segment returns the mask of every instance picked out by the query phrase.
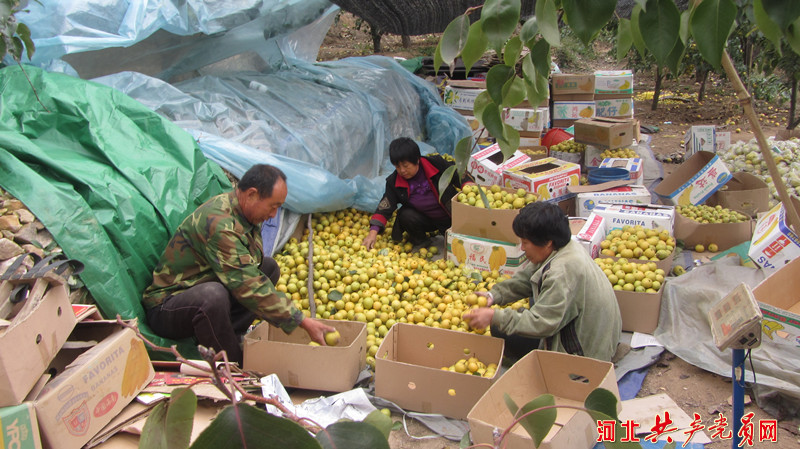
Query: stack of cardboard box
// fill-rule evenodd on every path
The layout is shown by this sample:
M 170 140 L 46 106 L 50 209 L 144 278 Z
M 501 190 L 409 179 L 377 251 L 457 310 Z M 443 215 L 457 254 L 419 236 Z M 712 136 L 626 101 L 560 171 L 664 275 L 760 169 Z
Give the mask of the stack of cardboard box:
M 596 71 L 594 75 L 595 82 L 594 86 L 595 114 L 596 117 L 622 118 L 633 118 L 634 111 L 633 92 L 633 73 L 629 70 L 616 70 L 614 71 Z
M 567 128 L 571 126 L 579 119 L 595 117 L 595 75 L 553 74 L 551 78 L 551 95 L 553 102 L 552 115 L 552 127 Z

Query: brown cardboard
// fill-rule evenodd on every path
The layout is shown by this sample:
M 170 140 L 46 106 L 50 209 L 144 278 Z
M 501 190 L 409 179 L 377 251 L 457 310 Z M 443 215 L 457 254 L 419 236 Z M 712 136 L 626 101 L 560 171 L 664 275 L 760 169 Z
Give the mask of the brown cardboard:
M 734 210 L 740 211 L 754 218 L 760 212 L 765 212 L 770 210 L 769 202 L 770 196 L 770 192 L 767 185 L 763 180 L 752 174 L 745 172 L 734 172 L 730 180 L 719 190 L 712 195 L 706 203 L 710 205 L 718 205 Z
M 773 273 L 755 287 L 752 291 L 755 298 L 758 302 L 763 315 L 763 324 L 764 334 L 762 338 L 784 343 L 786 348 L 794 347 L 796 355 L 799 351 L 797 343 L 800 339 L 800 258 L 796 258 Z
M 555 128 L 568 128 L 574 124 L 577 120 L 578 119 L 553 119 L 552 122 L 552 126 Z
M 73 329 L 77 321 L 70 304 L 67 284 L 58 278 L 52 280 L 41 279 L 35 280 L 26 300 L 15 305 L 9 316 L 0 317 L 13 322 L 18 313 L 28 313 L 25 317 L 19 316 L 17 323 L 0 332 L 0 407 L 21 404 L 66 340 Z M 7 298 L 16 285 L 13 280 L 0 283 L 0 302 Z M 22 311 L 27 306 L 34 308 Z
M 50 365 L 49 371 L 57 373 L 34 402 L 44 448 L 79 449 L 96 434 L 130 403 L 155 375 L 143 342 L 138 338 L 133 330 L 121 326 L 114 321 L 80 322 L 75 328 L 68 341 Z
M 590 93 L 581 93 L 577 94 L 555 94 L 553 97 L 554 102 L 594 102 L 595 98 L 594 94 Z
M 5 407 L 0 407 L 0 447 L 8 449 L 41 449 L 41 443 L 37 421 L 33 404 L 27 402 L 20 405 Z
M 554 99 L 557 95 L 576 94 L 594 94 L 594 74 L 559 74 L 551 74 L 551 95 Z
M 631 120 L 610 118 L 588 118 L 575 121 L 574 136 L 576 142 L 595 145 L 610 148 L 621 148 L 631 145 L 633 141 L 633 123 Z
M 451 229 L 447 229 L 445 238 L 446 260 L 452 261 L 459 266 L 482 271 L 492 271 L 496 270 L 501 274 L 512 276 L 526 267 L 529 262 L 520 246 L 520 241 L 506 242 L 454 233 Z M 504 257 L 493 256 L 502 253 Z
M 490 209 L 480 208 L 459 202 L 454 197 L 451 202 L 452 224 L 450 232 L 506 242 L 518 242 L 518 238 L 514 233 L 512 227 L 513 220 L 519 213 L 519 209 Z M 504 189 L 503 191 L 516 192 L 516 189 Z
M 652 191 L 657 194 L 663 204 L 683 205 L 692 204 L 696 205 L 704 203 L 710 196 L 730 180 L 731 175 L 725 164 L 716 154 L 705 151 L 698 151 L 678 167 L 675 171 L 664 178 Z
M 707 248 L 710 243 L 715 243 L 721 251 L 726 250 L 751 239 L 753 231 L 754 222 L 751 218 L 745 222 L 735 223 L 700 223 L 685 217 L 676 212 L 674 233 L 676 239 L 683 240 L 686 248 L 693 248 L 699 244 L 703 245 Z
M 514 421 L 503 396 L 507 395 L 520 407 L 543 394 L 553 394 L 556 405 L 563 405 L 583 407 L 586 397 L 597 388 L 607 389 L 617 397 L 617 412 L 622 409 L 613 364 L 589 358 L 549 351 L 534 350 L 515 363 L 480 399 L 470 411 L 467 418 L 470 426 L 470 434 L 474 444 L 494 444 L 493 434 L 495 430 L 502 432 Z M 556 422 L 548 434 L 537 448 L 542 449 L 590 449 L 597 443 L 597 424 L 588 413 L 573 409 L 557 408 Z M 507 437 L 508 449 L 534 448 L 530 435 L 520 426 L 515 426 Z
M 376 396 L 389 400 L 406 410 L 428 413 L 437 413 L 452 418 L 465 419 L 470 409 L 499 376 L 488 378 L 442 370 L 442 366 L 449 366 L 461 359 L 474 356 L 486 364 L 495 363 L 499 368 L 504 347 L 504 340 L 475 334 L 403 323 L 396 323 L 389 331 L 376 354 L 375 391 Z M 465 354 L 467 348 L 471 355 Z M 449 394 L 451 388 L 455 394 Z
M 637 332 L 649 334 L 653 334 L 658 325 L 660 313 L 662 295 L 664 290 L 665 281 L 661 286 L 657 293 L 651 293 L 635 292 L 620 290 L 615 290 L 615 293 L 619 307 L 622 320 L 622 331 Z
M 339 331 L 341 340 L 337 346 L 312 346 L 307 344 L 312 340 L 302 328 L 288 334 L 264 321 L 244 337 L 244 352 L 243 369 L 266 374 L 276 373 L 283 386 L 290 387 L 339 392 L 351 390 L 356 382 L 358 375 L 366 365 L 366 327 L 365 323 L 355 321 L 319 320 Z

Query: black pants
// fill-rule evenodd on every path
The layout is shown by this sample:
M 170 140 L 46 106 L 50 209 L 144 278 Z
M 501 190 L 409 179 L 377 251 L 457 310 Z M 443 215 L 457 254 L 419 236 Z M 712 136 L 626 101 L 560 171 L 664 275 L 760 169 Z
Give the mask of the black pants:
M 240 344 L 241 337 L 257 316 L 234 298 L 221 282 L 206 282 L 192 287 L 174 296 L 167 297 L 161 305 L 148 309 L 146 313 L 148 323 L 155 334 L 167 338 L 177 339 L 194 337 L 198 344 L 220 351 L 225 350 L 229 360 L 242 366 L 243 354 Z M 275 259 L 265 257 L 260 267 L 273 283 L 279 282 L 280 270 Z
M 500 331 L 494 326 L 490 326 L 491 336 L 504 339 L 504 356 L 517 360 L 523 357 L 532 351 L 539 348 L 540 339 L 521 336 L 519 335 L 508 335 Z
M 451 219 L 441 220 L 433 220 L 418 210 L 408 206 L 403 206 L 398 211 L 392 231 L 392 239 L 397 242 L 402 241 L 404 231 L 408 233 L 408 241 L 415 245 L 422 243 L 426 240 L 428 232 L 436 232 L 443 233 L 451 226 Z

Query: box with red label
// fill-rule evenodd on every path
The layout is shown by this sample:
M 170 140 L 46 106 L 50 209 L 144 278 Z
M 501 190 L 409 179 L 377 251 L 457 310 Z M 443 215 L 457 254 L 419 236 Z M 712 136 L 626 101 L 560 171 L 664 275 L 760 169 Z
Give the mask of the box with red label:
M 588 217 L 598 203 L 605 202 L 620 204 L 626 204 L 649 205 L 651 200 L 650 192 L 642 186 L 633 185 L 623 186 L 601 191 L 577 193 L 576 201 L 577 215 L 581 217 Z
M 579 242 L 587 251 L 592 258 L 596 258 L 600 256 L 601 247 L 601 243 L 605 238 L 607 233 L 606 229 L 605 220 L 602 216 L 592 213 L 588 217 L 584 225 L 572 238 Z
M 639 158 L 606 158 L 600 163 L 599 167 L 611 167 L 622 168 L 628 170 L 630 174 L 630 179 L 634 181 L 636 185 L 642 186 L 644 185 L 643 166 L 643 159 Z
M 800 255 L 800 238 L 790 229 L 782 202 L 773 208 L 758 220 L 752 237 L 751 244 L 748 254 L 755 263 L 762 268 L 768 276 L 781 268 Z M 791 196 L 795 210 L 800 210 L 800 200 Z
M 540 200 L 553 201 L 559 201 L 575 196 L 566 190 L 569 185 L 579 185 L 580 179 L 580 165 L 550 157 L 547 157 L 508 169 L 503 172 L 502 183 L 507 188 L 521 188 L 538 195 Z
M 618 98 L 599 98 L 595 97 L 595 117 L 610 117 L 615 118 L 632 117 L 634 112 L 634 102 L 632 97 Z
M 64 346 L 52 362 L 48 371 L 55 375 L 33 401 L 44 447 L 63 449 L 79 449 L 116 416 L 154 378 L 154 371 L 144 344 L 133 330 L 121 326 L 115 321 L 79 322 Z
M 501 185 L 503 177 L 502 176 L 503 171 L 530 161 L 529 157 L 523 153 L 517 150 L 508 159 L 504 160 L 504 156 L 498 144 L 493 144 L 471 155 L 468 168 L 468 171 L 475 180 L 476 184 L 489 186 L 495 184 Z
M 673 206 L 655 205 L 645 205 L 617 204 L 601 202 L 596 204 L 593 210 L 594 213 L 602 216 L 607 220 L 606 224 L 607 230 L 620 229 L 626 226 L 634 226 L 639 225 L 645 228 L 654 229 L 667 229 L 672 235 L 674 230 L 675 211 Z

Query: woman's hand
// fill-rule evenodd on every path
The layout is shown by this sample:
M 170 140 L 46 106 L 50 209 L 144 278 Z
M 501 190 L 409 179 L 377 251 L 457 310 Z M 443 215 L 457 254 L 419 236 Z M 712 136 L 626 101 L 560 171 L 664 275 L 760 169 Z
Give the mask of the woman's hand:
M 368 235 L 364 238 L 362 242 L 363 246 L 365 246 L 367 250 L 371 250 L 376 242 L 377 238 L 378 232 L 374 230 L 370 230 Z
M 488 307 L 483 307 L 479 308 L 473 309 L 462 316 L 462 319 L 466 321 L 472 329 L 483 329 L 489 327 L 491 324 L 495 310 Z

